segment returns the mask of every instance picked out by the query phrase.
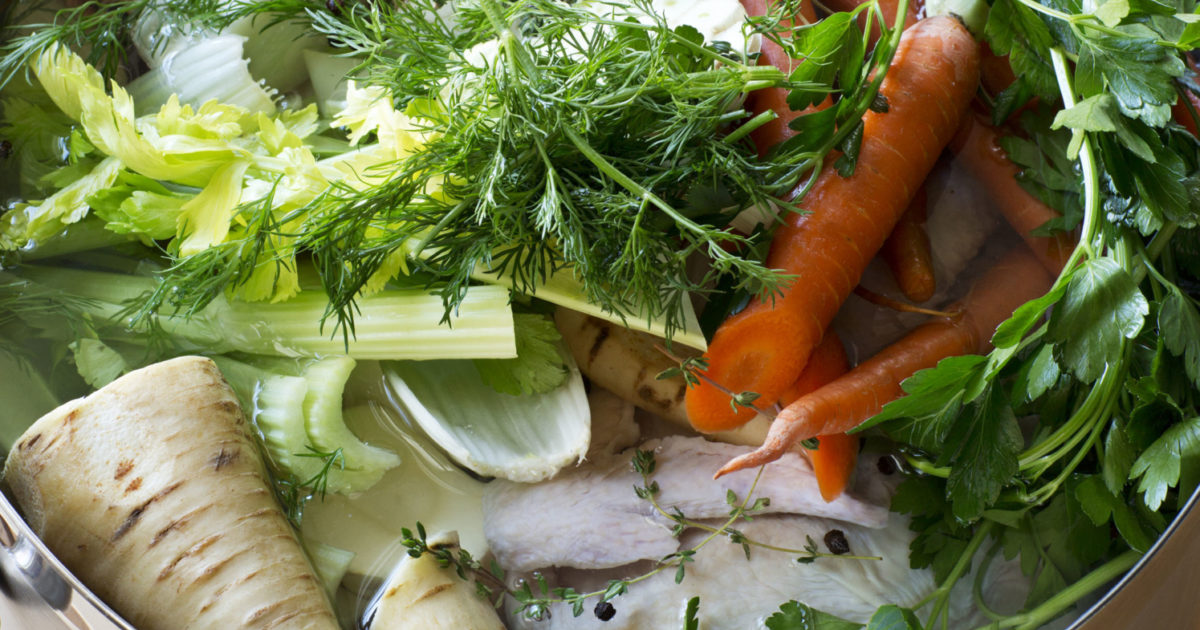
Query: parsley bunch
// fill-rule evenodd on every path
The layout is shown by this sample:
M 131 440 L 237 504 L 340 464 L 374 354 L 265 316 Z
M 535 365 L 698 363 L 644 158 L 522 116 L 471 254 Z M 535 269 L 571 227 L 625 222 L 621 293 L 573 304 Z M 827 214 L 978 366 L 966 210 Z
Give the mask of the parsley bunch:
M 1074 603 L 1128 569 L 1148 550 L 1200 484 L 1200 309 L 1197 299 L 1196 228 L 1200 220 L 1200 143 L 1171 118 L 1171 107 L 1184 90 L 1196 88 L 1182 54 L 1199 43 L 1194 2 L 1104 2 L 1088 12 L 1075 0 L 994 0 L 985 28 L 986 39 L 997 53 L 1007 54 L 1019 80 L 992 100 L 995 121 L 1004 121 L 1033 95 L 1041 98 L 1041 109 L 1021 116 L 1019 136 L 1006 139 L 1005 149 L 1025 170 L 1022 182 L 1032 193 L 1061 210 L 1064 218 L 1042 229 L 1079 229 L 1079 244 L 1049 293 L 1025 305 L 997 330 L 989 356 L 952 357 L 904 382 L 907 394 L 861 428 L 875 427 L 903 445 L 908 463 L 919 473 L 902 483 L 891 507 L 913 516 L 912 564 L 932 569 L 940 587 L 909 614 L 894 610 L 866 627 L 945 628 L 951 587 L 966 576 L 979 555 L 985 569 L 996 557 L 1017 558 L 1033 586 L 1022 611 L 991 611 L 979 593 L 982 570 L 976 571 L 976 601 L 999 628 L 1034 628 L 1067 612 Z M 781 620 L 797 616 L 784 610 L 776 629 L 798 627 Z

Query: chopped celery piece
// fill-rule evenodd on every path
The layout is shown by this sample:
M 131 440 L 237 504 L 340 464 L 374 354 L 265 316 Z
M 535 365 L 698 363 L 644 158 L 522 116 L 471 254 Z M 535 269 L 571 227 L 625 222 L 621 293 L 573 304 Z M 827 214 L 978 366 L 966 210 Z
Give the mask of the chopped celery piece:
M 599 306 L 589 301 L 583 293 L 580 285 L 574 278 L 569 270 L 562 270 L 548 276 L 532 295 L 538 298 L 557 305 L 660 337 L 665 337 L 665 329 L 661 322 L 651 321 L 635 317 L 621 318 L 618 314 L 606 311 Z M 673 342 L 701 350 L 707 350 L 707 342 L 702 332 L 696 315 L 689 301 L 685 300 L 684 305 L 685 310 L 683 326 L 673 334 Z M 477 280 L 511 288 L 512 282 L 510 278 L 494 273 L 480 270 L 472 275 Z
M 342 396 L 345 385 L 357 362 L 349 357 L 341 356 L 314 361 L 304 369 L 304 377 L 308 384 L 304 402 L 305 423 L 307 434 L 312 444 L 321 452 L 331 452 L 340 448 L 348 467 L 365 470 L 378 470 L 382 472 L 399 465 L 400 459 L 395 453 L 364 443 L 349 430 L 342 417 Z
M 253 423 L 260 433 L 270 459 L 276 469 L 294 477 L 303 486 L 321 486 L 330 491 L 347 494 L 364 491 L 377 483 L 387 470 L 399 464 L 399 458 L 384 449 L 375 449 L 375 462 L 354 458 L 368 448 L 345 427 L 340 402 L 349 371 L 334 380 L 321 380 L 335 375 L 323 370 L 311 381 L 307 374 L 296 376 L 263 369 L 225 357 L 215 357 L 215 361 L 250 414 Z M 340 425 L 351 443 L 345 445 L 331 443 L 324 447 L 313 444 L 308 429 L 314 425 L 329 427 Z M 322 399 L 336 398 L 336 404 L 326 404 Z
M 163 333 L 210 353 L 240 352 L 274 356 L 313 356 L 346 354 L 356 359 L 510 358 L 516 355 L 513 319 L 506 289 L 496 286 L 471 287 L 458 311 L 447 324 L 441 322 L 444 310 L 441 298 L 418 290 L 390 290 L 358 300 L 353 335 L 347 344 L 342 335 L 333 333 L 332 325 L 322 328 L 321 321 L 329 307 L 326 295 L 317 291 L 304 291 L 284 302 L 271 304 L 219 299 L 191 317 L 160 315 L 153 324 Z M 115 323 L 127 321 L 127 306 L 142 299 L 157 286 L 155 278 L 62 268 L 25 266 L 19 275 L 27 280 L 89 300 L 85 308 L 92 317 Z
M 432 533 L 449 530 L 458 530 L 464 548 L 480 558 L 488 551 L 483 529 L 482 495 L 486 485 L 455 465 L 422 431 L 405 420 L 398 409 L 382 396 L 344 410 L 345 421 L 363 438 L 396 451 L 401 457 L 403 464 L 387 473 L 375 487 L 352 497 L 332 494 L 306 505 L 302 526 L 302 536 L 357 552 L 347 577 L 348 587 L 365 577 L 383 579 L 407 551 L 399 542 L 402 528 L 412 528 L 419 521 Z M 353 379 L 359 381 L 368 370 L 359 370 Z
M 572 361 L 570 378 L 563 386 L 544 394 L 514 396 L 497 392 L 484 383 L 471 361 L 432 361 L 423 363 L 405 362 L 384 363 L 384 372 L 399 401 L 412 419 L 440 446 L 460 464 L 482 475 L 499 477 L 522 482 L 535 482 L 548 478 L 564 467 L 583 458 L 590 442 L 590 413 L 581 376 Z

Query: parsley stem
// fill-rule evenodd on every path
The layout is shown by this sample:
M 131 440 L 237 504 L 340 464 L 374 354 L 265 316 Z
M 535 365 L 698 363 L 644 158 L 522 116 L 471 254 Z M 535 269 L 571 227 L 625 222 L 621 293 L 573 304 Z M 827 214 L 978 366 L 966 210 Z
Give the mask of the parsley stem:
M 1130 34 L 1095 21 L 1099 19 L 1091 14 L 1069 14 L 1046 6 L 1032 0 L 1019 0 L 1020 3 L 1035 11 L 1077 27 L 1083 27 L 1116 37 L 1127 38 Z M 1155 45 L 1182 50 L 1190 50 L 1180 47 L 1178 43 L 1159 39 L 1154 41 Z M 1051 48 L 1051 54 L 1057 49 Z
M 1102 217 L 1098 207 L 1099 189 L 1096 160 L 1088 133 L 1077 129 L 1076 132 L 1082 135 L 1079 157 L 1084 185 L 1084 206 L 1083 231 L 1079 240 L 1079 244 L 1064 269 L 1064 274 L 1074 268 L 1074 264 L 1078 262 L 1075 255 L 1081 247 L 1085 250 L 1089 258 L 1093 257 L 1092 245 L 1100 230 Z M 1063 50 L 1057 46 L 1049 50 L 1065 110 L 1076 105 L 1075 92 Z
M 906 453 L 904 455 L 906 462 L 920 473 L 941 478 L 948 478 L 951 470 L 949 467 L 940 467 L 936 466 L 924 458 L 920 458 Z
M 950 593 L 953 587 L 971 566 L 973 558 L 978 550 L 990 535 L 994 522 L 989 520 L 983 520 L 977 527 L 972 537 L 960 555 L 954 566 L 946 578 L 931 595 L 935 597 L 934 606 L 928 619 L 928 627 L 932 629 L 938 617 L 944 615 L 948 610 Z M 944 621 L 943 627 L 947 626 Z
M 1092 591 L 1103 586 L 1129 570 L 1142 557 L 1138 552 L 1130 550 L 1114 558 L 1047 600 L 1032 610 L 1021 614 L 1015 615 L 998 623 L 987 624 L 976 629 L 981 630 L 998 628 L 1016 628 L 1020 630 L 1032 630 L 1057 617 L 1067 608 Z
M 1019 459 L 1020 470 L 1025 471 L 1036 469 L 1030 476 L 1037 478 L 1074 447 L 1086 432 L 1082 428 L 1089 426 L 1089 420 L 1107 416 L 1119 392 L 1124 373 L 1124 360 L 1120 366 L 1107 366 L 1099 381 L 1094 385 L 1080 406 L 1066 422 L 1049 436 L 1024 452 Z M 1051 455 L 1056 449 L 1058 453 Z

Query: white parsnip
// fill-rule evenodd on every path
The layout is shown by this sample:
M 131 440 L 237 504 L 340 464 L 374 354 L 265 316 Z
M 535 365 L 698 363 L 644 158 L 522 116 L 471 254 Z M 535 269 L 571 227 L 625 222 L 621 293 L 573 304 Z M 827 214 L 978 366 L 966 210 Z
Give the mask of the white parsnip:
M 33 529 L 68 567 L 139 630 L 196 628 L 231 629 L 337 629 L 331 607 L 291 528 L 272 495 L 262 461 L 234 395 L 210 359 L 185 356 L 129 373 L 90 396 L 67 403 L 38 420 L 17 442 L 6 463 L 3 475 Z
M 556 324 L 581 371 L 593 382 L 641 408 L 691 431 L 683 404 L 687 386 L 682 376 L 660 380 L 655 377 L 665 370 L 678 365 L 653 347 L 663 340 L 573 310 L 558 308 L 555 315 Z M 765 437 L 770 423 L 760 415 L 737 429 L 708 434 L 709 439 L 736 444 L 758 446 Z M 674 352 L 691 357 L 695 352 L 676 345 Z
M 492 604 L 479 595 L 473 582 L 460 578 L 452 568 L 443 567 L 433 555 L 425 554 L 418 558 L 405 557 L 393 572 L 375 606 L 371 630 L 504 630 L 504 625 Z M 457 534 L 446 533 L 430 537 L 431 547 L 458 548 Z

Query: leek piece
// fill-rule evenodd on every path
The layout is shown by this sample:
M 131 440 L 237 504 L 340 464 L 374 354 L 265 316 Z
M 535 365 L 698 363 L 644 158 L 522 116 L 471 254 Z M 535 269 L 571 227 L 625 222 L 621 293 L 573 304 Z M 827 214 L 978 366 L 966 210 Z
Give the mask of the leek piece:
M 272 356 L 296 357 L 346 354 L 360 360 L 459 358 L 510 358 L 516 356 L 513 318 L 506 289 L 496 286 L 470 287 L 458 311 L 442 324 L 444 309 L 441 297 L 418 290 L 390 290 L 358 300 L 353 333 L 348 342 L 340 335 L 333 334 L 332 325 L 322 328 L 321 321 L 328 309 L 328 298 L 319 291 L 303 291 L 285 302 L 270 304 L 218 299 L 191 317 L 160 315 L 154 324 L 171 337 L 195 344 L 197 350 L 213 353 L 241 352 Z M 20 275 L 27 280 L 90 300 L 84 307 L 92 317 L 115 323 L 127 321 L 126 307 L 154 290 L 158 282 L 155 278 L 74 269 L 25 266 Z
M 620 315 L 607 311 L 587 299 L 579 284 L 569 270 L 560 270 L 548 276 L 545 281 L 530 295 L 554 304 L 659 337 L 665 337 L 665 329 L 661 322 L 633 317 L 622 319 Z M 672 342 L 700 350 L 707 350 L 707 341 L 702 332 L 696 315 L 689 301 L 684 301 L 684 325 L 673 334 Z M 491 272 L 479 270 L 471 276 L 477 280 L 511 288 L 513 283 L 510 278 Z M 637 308 L 631 308 L 630 311 L 636 312 Z
M 384 373 L 404 410 L 432 439 L 460 464 L 482 475 L 500 477 L 521 482 L 536 482 L 550 477 L 564 467 L 583 458 L 590 442 L 590 413 L 580 372 L 571 360 L 569 380 L 560 388 L 544 394 L 515 396 L 497 392 L 483 381 L 472 363 L 464 361 L 431 361 L 418 364 L 411 362 L 388 362 L 383 365 Z

